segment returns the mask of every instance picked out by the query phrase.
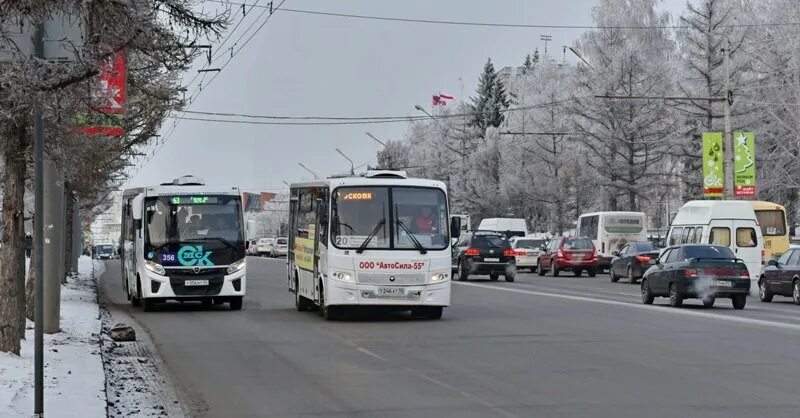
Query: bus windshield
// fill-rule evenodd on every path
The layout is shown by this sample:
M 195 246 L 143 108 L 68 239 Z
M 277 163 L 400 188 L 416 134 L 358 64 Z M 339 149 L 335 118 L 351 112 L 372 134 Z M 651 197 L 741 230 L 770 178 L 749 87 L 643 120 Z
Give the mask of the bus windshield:
M 145 216 L 144 223 L 146 251 L 149 259 L 157 259 L 165 264 L 195 265 L 187 258 L 180 258 L 176 256 L 186 244 L 194 244 L 192 248 L 201 251 L 221 252 L 213 257 L 223 263 L 235 261 L 244 247 L 243 228 L 241 214 L 241 202 L 239 196 L 229 195 L 188 197 L 179 196 L 175 197 L 167 196 L 152 197 L 145 199 Z
M 449 233 L 446 198 L 443 191 L 435 188 L 373 186 L 375 187 L 343 187 L 336 189 L 332 197 L 332 211 L 331 238 L 334 245 L 339 248 L 357 249 L 371 236 L 365 248 L 374 249 L 395 249 L 412 250 L 416 248 L 415 240 L 426 249 L 439 250 L 447 248 Z
M 763 234 L 765 236 L 782 236 L 786 234 L 786 223 L 784 213 L 782 210 L 756 210 L 755 213 Z

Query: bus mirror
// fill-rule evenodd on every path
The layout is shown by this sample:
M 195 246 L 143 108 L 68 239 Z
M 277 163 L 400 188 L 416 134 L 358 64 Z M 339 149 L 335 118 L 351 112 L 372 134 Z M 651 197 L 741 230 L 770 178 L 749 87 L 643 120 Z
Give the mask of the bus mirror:
M 141 221 L 142 218 L 144 194 L 139 194 L 131 201 L 131 210 L 132 218 L 137 221 Z
M 451 217 L 450 224 L 450 233 L 452 238 L 459 238 L 461 233 L 461 218 L 459 217 Z

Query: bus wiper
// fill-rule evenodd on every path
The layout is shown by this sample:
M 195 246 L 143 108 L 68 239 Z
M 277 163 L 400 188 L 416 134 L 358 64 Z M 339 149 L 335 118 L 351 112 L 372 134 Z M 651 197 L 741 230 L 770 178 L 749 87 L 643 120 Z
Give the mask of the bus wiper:
M 373 237 L 377 234 L 380 229 L 385 223 L 386 219 L 382 217 L 375 226 L 371 232 L 366 238 L 356 251 L 357 254 L 362 254 Z
M 409 235 L 408 236 L 417 249 L 419 250 L 420 254 L 425 254 L 428 252 L 427 251 L 424 247 L 417 239 L 409 230 L 402 221 L 403 220 L 398 219 L 397 222 L 398 226 L 400 226 L 403 230 L 405 232 Z

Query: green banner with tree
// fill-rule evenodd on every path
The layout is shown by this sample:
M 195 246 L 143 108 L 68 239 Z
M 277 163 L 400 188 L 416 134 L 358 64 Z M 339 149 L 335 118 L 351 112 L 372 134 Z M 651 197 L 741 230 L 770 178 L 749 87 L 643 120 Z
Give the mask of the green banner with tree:
M 734 195 L 738 197 L 754 197 L 756 193 L 755 141 L 753 132 L 734 132 Z
M 702 136 L 703 150 L 703 189 L 704 197 L 722 197 L 724 193 L 723 150 L 723 135 L 719 132 L 704 132 Z

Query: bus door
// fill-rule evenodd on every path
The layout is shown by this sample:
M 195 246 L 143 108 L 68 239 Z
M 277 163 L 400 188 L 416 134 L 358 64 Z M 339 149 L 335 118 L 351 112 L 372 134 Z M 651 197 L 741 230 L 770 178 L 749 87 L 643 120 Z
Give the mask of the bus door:
M 329 198 L 327 188 L 317 189 L 315 196 L 316 200 L 315 211 L 315 218 L 314 251 L 313 267 L 314 273 L 315 283 L 318 283 L 318 279 L 321 275 L 320 272 L 327 272 L 328 263 L 327 262 L 328 223 L 328 200 Z M 315 300 L 319 299 L 316 293 L 320 290 L 314 285 L 315 293 Z
M 288 271 L 287 280 L 290 291 L 299 291 L 295 286 L 295 282 L 294 277 L 296 269 L 295 255 L 297 227 L 298 205 L 299 199 L 296 194 L 296 190 L 291 190 L 290 195 L 290 217 L 288 221 L 289 227 L 288 236 L 287 257 Z

